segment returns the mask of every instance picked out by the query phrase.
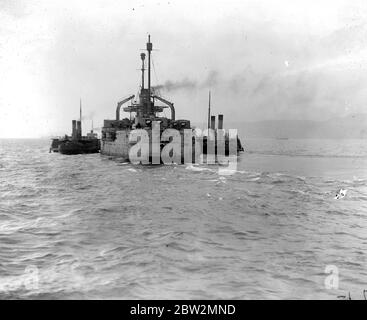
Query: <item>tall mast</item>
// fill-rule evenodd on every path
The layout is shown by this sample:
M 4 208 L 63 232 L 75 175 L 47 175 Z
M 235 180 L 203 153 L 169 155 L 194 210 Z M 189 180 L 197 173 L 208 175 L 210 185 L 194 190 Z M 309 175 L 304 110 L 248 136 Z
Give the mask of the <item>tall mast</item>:
M 209 96 L 208 111 L 208 129 L 210 128 L 211 116 L 211 91 L 209 91 Z
M 141 69 L 142 73 L 142 89 L 144 89 L 144 74 L 145 68 L 144 61 L 146 56 L 145 53 L 141 53 L 142 67 Z
M 151 59 L 152 43 L 150 41 L 150 35 L 148 35 L 148 43 L 146 44 L 148 53 L 148 86 L 149 102 L 149 106 L 150 108 L 151 100 Z

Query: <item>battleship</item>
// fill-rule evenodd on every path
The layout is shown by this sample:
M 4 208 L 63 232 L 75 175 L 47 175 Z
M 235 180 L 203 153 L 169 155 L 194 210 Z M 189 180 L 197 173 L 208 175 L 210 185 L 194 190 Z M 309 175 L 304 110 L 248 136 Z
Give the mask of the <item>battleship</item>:
M 210 92 L 209 94 L 208 127 L 199 138 L 197 129 L 191 126 L 190 120 L 184 119 L 177 119 L 174 104 L 161 96 L 151 85 L 151 54 L 153 47 L 149 34 L 145 53 L 140 53 L 141 63 L 141 84 L 138 99 L 134 101 L 135 95 L 131 95 L 117 103 L 115 120 L 104 120 L 102 131 L 100 154 L 109 156 L 118 157 L 131 162 L 134 153 L 136 162 L 153 164 L 158 163 L 167 163 L 163 159 L 163 153 L 169 161 L 177 163 L 198 163 L 211 153 L 216 157 L 219 152 L 219 141 L 222 141 L 225 155 L 229 155 L 230 146 L 234 147 L 236 154 L 244 150 L 236 132 L 234 137 L 223 129 L 223 114 L 218 115 L 218 127 L 215 126 L 216 117 L 210 114 Z M 160 115 L 167 107 L 170 111 L 170 118 Z M 130 116 L 121 119 L 121 107 L 125 111 Z M 178 143 L 178 148 L 173 147 L 173 142 L 175 138 Z M 147 74 L 147 87 L 145 87 L 145 70 Z M 148 65 L 146 70 L 145 63 L 146 55 L 148 60 Z M 123 107 L 127 103 L 131 104 Z
M 71 136 L 66 135 L 60 138 L 53 138 L 51 144 L 49 152 L 58 152 L 62 154 L 72 155 L 79 154 L 98 153 L 100 149 L 100 141 L 97 134 L 93 130 L 93 124 L 91 131 L 85 136 L 82 135 L 82 127 L 81 104 L 80 107 L 80 120 L 72 120 L 72 132 Z

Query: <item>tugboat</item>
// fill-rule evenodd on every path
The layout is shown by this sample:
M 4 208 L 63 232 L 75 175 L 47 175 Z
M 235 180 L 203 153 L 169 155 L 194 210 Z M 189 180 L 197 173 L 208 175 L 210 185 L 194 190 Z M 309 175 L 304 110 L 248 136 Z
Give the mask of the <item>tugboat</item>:
M 93 132 L 93 128 L 86 136 L 82 136 L 82 131 L 81 120 L 72 120 L 72 133 L 71 137 L 66 135 L 62 138 L 53 138 L 51 143 L 50 152 L 58 152 L 62 154 L 73 155 L 77 154 L 81 154 L 98 153 L 100 149 L 100 141 L 97 134 Z M 80 116 L 81 114 L 81 108 L 80 110 Z
M 145 80 L 145 62 L 146 54 L 141 52 L 141 86 L 138 101 L 133 100 L 136 95 L 131 95 L 117 103 L 116 112 L 116 116 L 114 120 L 105 120 L 102 129 L 101 147 L 100 154 L 121 158 L 127 161 L 131 161 L 131 151 L 135 151 L 140 152 L 140 160 L 145 155 L 147 161 L 140 161 L 144 164 L 157 164 L 156 151 L 161 152 L 158 157 L 158 163 L 162 163 L 161 154 L 166 151 L 166 155 L 179 154 L 174 163 L 197 163 L 200 156 L 209 154 L 209 148 L 213 153 L 217 153 L 217 143 L 219 136 L 223 135 L 223 139 L 225 146 L 225 154 L 228 155 L 230 142 L 235 145 L 237 153 L 244 150 L 237 135 L 230 138 L 228 133 L 224 133 L 223 127 L 223 115 L 218 115 L 218 130 L 215 129 L 215 116 L 210 116 L 210 103 L 209 101 L 208 129 L 206 134 L 202 135 L 199 139 L 190 124 L 190 121 L 185 119 L 176 119 L 175 107 L 173 103 L 158 95 L 155 89 L 151 85 L 151 53 L 153 48 L 149 34 L 146 49 L 148 56 L 148 83 L 146 88 L 144 84 Z M 121 107 L 130 101 L 130 105 L 123 108 L 124 111 L 130 114 L 129 118 L 120 119 L 120 115 Z M 171 147 L 171 150 L 166 150 L 175 138 L 181 138 L 180 148 Z M 141 142 L 145 134 L 137 135 L 141 138 L 132 138 L 134 131 L 145 131 L 148 142 Z M 171 117 L 169 118 L 159 115 L 166 108 L 170 109 Z M 219 130 L 223 131 L 221 135 L 218 135 Z M 136 144 L 140 144 L 140 148 L 136 148 Z M 193 132 L 192 138 L 188 135 Z M 215 147 L 210 149 L 209 144 Z M 157 102 L 163 103 L 159 106 Z

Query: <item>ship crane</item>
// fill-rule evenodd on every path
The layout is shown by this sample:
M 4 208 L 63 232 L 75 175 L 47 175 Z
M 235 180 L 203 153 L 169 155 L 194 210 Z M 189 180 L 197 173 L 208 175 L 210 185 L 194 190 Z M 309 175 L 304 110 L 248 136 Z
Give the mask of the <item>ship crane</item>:
M 117 103 L 116 114 L 116 120 L 120 120 L 120 110 L 122 105 L 131 100 L 135 97 L 135 95 L 131 95 L 131 96 Z
M 170 107 L 171 111 L 171 120 L 174 121 L 175 119 L 175 111 L 174 104 L 171 102 L 163 98 L 156 95 L 153 95 L 152 97 L 166 104 Z

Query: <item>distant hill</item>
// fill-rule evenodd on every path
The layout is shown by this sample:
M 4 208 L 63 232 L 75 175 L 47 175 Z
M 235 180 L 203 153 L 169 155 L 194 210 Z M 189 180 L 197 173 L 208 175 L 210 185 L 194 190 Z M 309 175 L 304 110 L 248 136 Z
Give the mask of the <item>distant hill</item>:
M 367 139 L 367 114 L 356 114 L 345 117 L 335 118 L 325 121 L 295 120 L 271 120 L 252 122 L 237 122 L 225 123 L 225 128 L 237 128 L 241 136 L 249 138 L 303 138 L 348 139 Z

